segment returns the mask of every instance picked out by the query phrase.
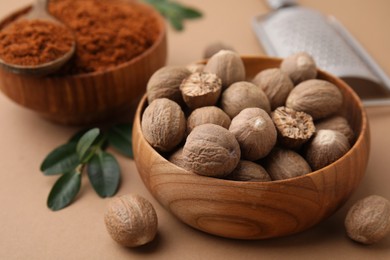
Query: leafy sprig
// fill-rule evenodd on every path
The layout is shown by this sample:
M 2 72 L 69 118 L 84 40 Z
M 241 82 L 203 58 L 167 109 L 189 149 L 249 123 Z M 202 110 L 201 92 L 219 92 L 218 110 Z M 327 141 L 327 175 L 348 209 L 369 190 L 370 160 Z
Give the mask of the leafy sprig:
M 147 3 L 151 5 L 163 16 L 169 21 L 172 27 L 176 30 L 180 31 L 184 29 L 184 25 L 183 24 L 186 19 L 194 19 L 201 18 L 202 14 L 199 10 L 189 7 L 187 7 L 179 3 L 174 1 L 164 0 L 143 0 Z
M 77 195 L 81 187 L 81 177 L 83 172 L 87 172 L 88 178 L 92 186 L 98 195 L 103 198 L 113 196 L 116 192 L 120 183 L 120 168 L 118 163 L 114 156 L 105 150 L 110 146 L 126 156 L 133 158 L 131 136 L 132 126 L 129 124 L 123 124 L 114 126 L 105 131 L 98 128 L 94 128 L 89 130 L 83 130 L 77 133 L 65 144 L 61 145 L 48 154 L 41 164 L 40 170 L 47 176 L 60 174 L 61 176 L 55 183 L 49 194 L 47 202 L 47 206 L 54 211 L 59 210 L 69 205 Z

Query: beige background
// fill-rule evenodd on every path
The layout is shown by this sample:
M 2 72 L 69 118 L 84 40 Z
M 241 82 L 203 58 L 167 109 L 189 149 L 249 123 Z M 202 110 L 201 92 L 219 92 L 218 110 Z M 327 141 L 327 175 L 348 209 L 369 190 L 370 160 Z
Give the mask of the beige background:
M 261 241 L 238 241 L 211 236 L 186 226 L 175 219 L 154 200 L 142 184 L 133 162 L 118 155 L 123 179 L 118 195 L 134 192 L 149 198 L 157 210 L 159 221 L 159 229 L 158 238 L 150 245 L 137 249 L 126 249 L 113 242 L 106 232 L 103 220 L 103 214 L 108 201 L 98 198 L 84 177 L 81 191 L 73 205 L 59 212 L 52 212 L 46 208 L 46 198 L 57 177 L 44 177 L 39 170 L 39 165 L 46 154 L 56 146 L 66 141 L 77 129 L 53 124 L 18 106 L 0 93 L 0 259 L 266 259 L 390 259 L 390 236 L 379 244 L 368 247 L 356 244 L 345 237 L 343 226 L 343 219 L 349 206 L 358 199 L 371 194 L 378 194 L 390 199 L 390 138 L 389 134 L 390 120 L 390 108 L 371 108 L 367 109 L 371 126 L 372 142 L 370 159 L 366 175 L 361 185 L 344 207 L 323 223 L 303 233 L 284 238 Z M 262 50 L 251 30 L 250 23 L 254 15 L 268 12 L 268 7 L 260 0 L 181 0 L 181 2 L 193 5 L 204 12 L 204 19 L 186 23 L 186 30 L 180 34 L 169 29 L 169 64 L 183 65 L 199 59 L 205 46 L 213 41 L 220 40 L 233 46 L 242 54 L 262 54 Z M 330 0 L 326 1 L 302 0 L 301 4 L 318 9 L 337 17 L 367 49 L 388 74 L 390 74 L 390 18 L 388 14 L 390 10 L 390 2 L 386 0 Z M 0 16 L 2 17 L 16 8 L 26 5 L 31 0 L 0 0 Z

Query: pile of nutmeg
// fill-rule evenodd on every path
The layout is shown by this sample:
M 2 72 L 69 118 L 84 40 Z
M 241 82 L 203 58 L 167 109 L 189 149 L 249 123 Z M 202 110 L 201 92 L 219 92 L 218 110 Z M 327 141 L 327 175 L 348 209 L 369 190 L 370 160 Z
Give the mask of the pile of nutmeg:
M 141 126 L 145 138 L 154 148 L 165 156 L 173 163 L 189 171 L 200 175 L 242 181 L 268 181 L 292 178 L 320 169 L 342 157 L 350 148 L 354 141 L 354 134 L 346 118 L 337 114 L 343 103 L 343 96 L 338 87 L 327 81 L 317 79 L 317 69 L 314 60 L 307 53 L 298 53 L 284 59 L 279 68 L 266 69 L 261 71 L 249 82 L 246 77 L 245 67 L 241 58 L 236 52 L 229 50 L 221 50 L 215 54 L 204 64 L 196 64 L 186 67 L 164 67 L 157 71 L 150 79 L 147 86 L 148 105 L 143 113 Z

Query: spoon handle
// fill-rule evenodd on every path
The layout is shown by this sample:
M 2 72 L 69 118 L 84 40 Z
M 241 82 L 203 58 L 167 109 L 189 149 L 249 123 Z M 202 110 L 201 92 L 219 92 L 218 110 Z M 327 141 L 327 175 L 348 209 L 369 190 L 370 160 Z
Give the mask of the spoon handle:
M 27 15 L 26 18 L 29 19 L 40 19 L 40 18 L 44 19 L 55 20 L 55 18 L 49 14 L 47 7 L 48 5 L 49 0 L 36 0 L 31 10 Z
M 46 10 L 47 8 L 48 2 L 51 0 L 36 0 L 35 6 L 37 7 L 41 7 L 39 8 Z

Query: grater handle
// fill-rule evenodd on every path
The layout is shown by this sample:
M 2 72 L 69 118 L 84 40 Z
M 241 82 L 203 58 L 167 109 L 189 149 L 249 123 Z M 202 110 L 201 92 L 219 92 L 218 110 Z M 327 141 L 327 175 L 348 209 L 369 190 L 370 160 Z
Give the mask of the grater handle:
M 267 3 L 272 10 L 277 10 L 282 8 L 287 7 L 298 5 L 296 0 L 266 0 Z

